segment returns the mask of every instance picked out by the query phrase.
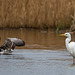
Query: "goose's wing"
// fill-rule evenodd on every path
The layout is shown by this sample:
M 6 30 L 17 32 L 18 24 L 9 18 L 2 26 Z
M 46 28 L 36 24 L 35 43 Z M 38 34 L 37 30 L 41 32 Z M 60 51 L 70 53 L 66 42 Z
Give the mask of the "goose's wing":
M 1 47 L 1 48 L 10 49 L 14 49 L 16 45 L 17 46 L 19 47 L 20 46 L 24 46 L 25 44 L 26 43 L 22 40 L 17 38 L 7 38 L 4 43 Z
M 25 44 L 26 43 L 22 40 L 17 38 L 7 38 L 7 40 L 9 40 L 15 44 L 15 46 L 24 46 Z
M 0 49 L 6 50 L 4 49 L 10 49 L 8 48 L 13 49 L 11 48 L 12 44 L 15 44 L 13 43 L 8 39 L 7 38 L 2 46 L 0 46 Z M 15 47 L 15 46 L 14 45 L 14 47 Z

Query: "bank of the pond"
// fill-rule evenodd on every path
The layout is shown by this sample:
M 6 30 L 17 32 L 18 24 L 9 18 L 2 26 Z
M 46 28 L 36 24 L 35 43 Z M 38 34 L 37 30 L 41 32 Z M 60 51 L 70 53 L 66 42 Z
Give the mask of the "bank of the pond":
M 31 29 L 36 30 L 53 30 L 57 32 L 62 30 L 62 31 L 66 30 L 70 30 L 70 28 L 73 29 L 75 29 L 70 27 L 72 26 L 62 26 L 64 27 L 60 26 L 54 27 L 56 26 L 52 27 L 30 27 L 28 26 L 24 27 L 18 26 L 20 27 L 11 27 L 7 26 L 5 27 L 0 27 L 0 30 L 11 29 L 22 29 L 33 30 Z

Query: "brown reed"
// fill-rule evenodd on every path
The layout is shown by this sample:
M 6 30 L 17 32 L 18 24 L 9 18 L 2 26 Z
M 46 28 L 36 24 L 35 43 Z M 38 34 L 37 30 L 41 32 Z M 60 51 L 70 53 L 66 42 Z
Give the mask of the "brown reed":
M 74 14 L 74 10 L 75 0 L 0 0 L 0 28 L 9 27 L 13 28 L 14 26 L 15 28 L 22 27 L 29 27 L 40 28 L 44 28 L 49 27 L 47 28 L 52 27 L 58 27 L 60 24 L 60 27 L 63 23 L 64 25 L 64 27 L 69 27 L 71 24 L 72 18 L 69 16 Z

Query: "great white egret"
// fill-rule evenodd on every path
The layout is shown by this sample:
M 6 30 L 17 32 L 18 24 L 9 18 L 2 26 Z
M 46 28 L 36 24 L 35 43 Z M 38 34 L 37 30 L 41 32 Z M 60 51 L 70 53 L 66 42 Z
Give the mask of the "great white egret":
M 2 46 L 0 46 L 0 54 L 8 54 L 12 52 L 13 52 L 13 51 L 15 47 L 16 46 L 20 47 L 18 46 L 24 46 L 25 44 L 26 43 L 22 40 L 17 38 L 7 38 Z
M 71 34 L 70 33 L 66 33 L 64 34 L 60 34 L 60 36 L 66 36 L 67 37 L 65 41 L 65 44 L 68 51 L 72 56 L 73 58 L 73 63 L 75 66 L 75 42 L 71 42 Z

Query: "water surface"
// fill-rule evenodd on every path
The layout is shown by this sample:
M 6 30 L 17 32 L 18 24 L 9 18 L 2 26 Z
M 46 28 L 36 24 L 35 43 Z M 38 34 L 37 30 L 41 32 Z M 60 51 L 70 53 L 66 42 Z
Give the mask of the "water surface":
M 75 75 L 75 66 L 73 65 L 72 58 L 68 52 L 67 51 L 65 47 L 65 37 L 61 37 L 57 36 L 60 34 L 56 34 L 56 31 L 52 30 L 37 30 L 33 29 L 35 30 L 30 29 L 32 30 L 24 29 L 3 29 L 5 30 L 0 30 L 0 34 L 1 38 L 0 45 L 2 45 L 5 39 L 9 37 L 14 37 L 19 38 L 25 41 L 26 43 L 27 44 L 23 47 L 16 47 L 16 48 L 12 54 L 8 55 L 0 55 L 0 75 Z M 74 41 L 75 36 L 72 36 L 72 40 Z M 66 32 L 64 31 L 65 32 L 60 32 L 62 33 Z

